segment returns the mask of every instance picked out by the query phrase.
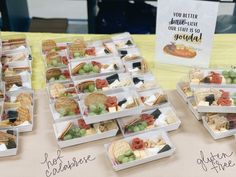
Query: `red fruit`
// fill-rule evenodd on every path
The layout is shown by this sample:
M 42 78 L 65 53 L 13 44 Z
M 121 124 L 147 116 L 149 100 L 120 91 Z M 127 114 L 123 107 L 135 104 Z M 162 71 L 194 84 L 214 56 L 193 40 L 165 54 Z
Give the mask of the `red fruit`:
M 76 109 L 75 110 L 75 114 L 80 114 L 80 109 L 78 108 Z
M 78 124 L 79 128 L 84 129 L 89 129 L 90 127 L 90 125 L 87 125 L 83 119 L 79 119 L 78 122 Z
M 65 70 L 63 73 L 63 74 L 66 78 L 70 78 L 70 75 L 68 70 Z
M 116 107 L 118 105 L 117 100 L 118 99 L 114 96 L 109 96 L 106 101 L 105 104 L 105 105 L 107 108 L 112 107 Z
M 98 66 L 100 69 L 102 66 L 102 64 L 98 62 L 94 61 L 91 62 L 93 66 Z
M 61 61 L 62 59 L 63 64 L 67 65 L 69 63 L 67 58 L 68 57 L 64 56 L 62 58 L 61 56 Z
M 96 56 L 96 54 L 95 47 L 90 48 L 86 49 L 85 54 L 92 56 Z
M 105 87 L 108 87 L 108 83 L 107 80 L 103 79 L 96 79 L 96 87 L 97 89 L 101 89 Z
M 131 148 L 134 150 L 139 150 L 144 149 L 145 146 L 143 140 L 139 138 L 134 138 L 131 143 Z
M 140 98 L 142 102 L 145 102 L 145 98 L 146 97 L 142 96 Z

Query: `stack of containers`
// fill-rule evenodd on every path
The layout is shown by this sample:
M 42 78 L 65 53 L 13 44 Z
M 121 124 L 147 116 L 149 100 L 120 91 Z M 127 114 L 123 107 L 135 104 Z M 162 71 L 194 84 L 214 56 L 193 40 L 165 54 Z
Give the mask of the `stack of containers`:
M 170 131 L 179 128 L 180 122 L 164 91 L 156 83 L 155 78 L 148 69 L 144 60 L 129 33 L 122 34 L 113 36 L 111 39 L 107 39 L 90 41 L 85 41 L 81 38 L 64 43 L 65 47 L 59 47 L 64 45 L 55 40 L 44 40 L 42 46 L 47 69 L 46 73 L 47 91 L 49 95 L 50 103 L 50 107 L 54 121 L 53 125 L 57 142 L 61 148 L 83 143 L 109 137 L 116 136 L 119 129 L 118 124 L 124 137 L 132 136 L 121 140 L 118 142 L 125 142 L 117 149 L 128 149 L 131 157 L 129 163 L 125 163 L 127 159 L 123 161 L 111 158 L 111 147 L 113 150 L 113 143 L 105 145 L 108 156 L 112 163 L 115 170 L 119 170 L 160 158 L 171 155 L 174 151 L 174 147 L 163 130 Z M 156 140 L 161 140 L 153 143 L 152 151 L 160 152 L 160 154 L 146 152 L 146 156 L 136 158 L 128 142 L 133 140 L 134 137 L 146 139 L 151 137 Z M 56 65 L 62 61 L 66 61 L 67 66 L 63 67 Z M 47 67 L 48 63 L 53 63 L 53 66 Z M 60 75 L 66 71 L 66 77 Z M 144 152 L 146 146 L 142 148 Z M 134 152 L 139 153 L 139 149 Z M 169 145 L 167 149 L 165 145 Z M 65 54 L 62 57 L 61 53 Z
M 28 43 L 25 35 L 13 35 L 2 37 L 2 45 L 1 68 L 1 74 L 2 78 L 0 88 L 1 111 L 0 128 L 0 157 L 12 155 L 16 155 L 18 147 L 18 132 L 29 132 L 33 130 L 34 92 L 31 87 L 31 75 L 32 71 L 31 64 L 32 60 L 30 47 Z
M 214 139 L 218 139 L 227 137 L 236 134 L 236 70 L 233 68 L 229 69 L 194 69 L 189 72 L 189 88 L 193 93 L 193 97 L 188 99 L 188 104 L 190 108 L 194 113 L 198 119 L 198 121 L 202 119 L 204 127 L 207 129 Z

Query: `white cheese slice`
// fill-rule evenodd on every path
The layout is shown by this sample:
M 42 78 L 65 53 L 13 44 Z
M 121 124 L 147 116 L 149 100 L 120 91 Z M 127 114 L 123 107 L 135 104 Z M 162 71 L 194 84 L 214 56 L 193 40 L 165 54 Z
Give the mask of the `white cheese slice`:
M 149 98 L 145 100 L 144 104 L 148 105 L 149 106 L 153 106 L 153 105 L 157 99 L 155 95 L 151 95 L 153 96 L 147 97 Z
M 116 107 L 110 107 L 108 108 L 109 112 L 113 113 L 116 112 Z
M 117 78 L 114 82 L 109 85 L 110 88 L 115 88 L 120 86 L 120 82 Z
M 4 144 L 0 144 L 0 153 L 2 151 L 6 151 L 7 149 L 6 145 L 3 143 Z
M 140 88 L 145 84 L 141 81 L 140 81 L 135 85 L 136 88 Z

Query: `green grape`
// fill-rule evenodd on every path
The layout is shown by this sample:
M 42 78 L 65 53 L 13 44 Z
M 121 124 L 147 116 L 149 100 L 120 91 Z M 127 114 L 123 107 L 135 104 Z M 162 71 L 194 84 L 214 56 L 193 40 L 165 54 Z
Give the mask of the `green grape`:
M 139 130 L 141 131 L 145 130 L 145 127 L 142 125 L 138 125 Z
M 80 57 L 80 53 L 78 52 L 74 52 L 74 54 L 73 54 L 75 58 L 78 57 Z
M 232 84 L 236 84 L 236 78 L 235 77 L 232 81 Z
M 80 136 L 85 136 L 86 134 L 86 130 L 84 129 L 80 129 Z
M 90 63 L 87 64 L 89 68 L 89 71 L 92 71 L 93 69 L 93 65 Z
M 232 83 L 232 79 L 230 78 L 226 78 L 226 82 L 227 84 L 231 84 Z
M 61 108 L 59 112 L 61 116 L 66 116 L 67 112 L 65 108 L 64 110 L 62 107 L 62 110 Z
M 97 113 L 91 112 L 87 115 L 92 116 L 98 115 L 96 114 Z
M 89 105 L 89 110 L 92 112 L 96 113 L 97 111 L 97 106 L 93 104 Z
M 51 82 L 55 81 L 55 78 L 53 77 L 49 79 L 49 82 Z
M 126 163 L 129 162 L 129 158 L 128 157 L 124 157 L 122 160 L 122 163 Z
M 67 78 L 63 75 L 60 75 L 59 78 L 59 80 L 65 80 Z
M 148 125 L 147 122 L 143 121 L 142 124 L 143 127 L 144 125 L 145 129 Z
M 229 77 L 229 72 L 225 70 L 222 72 L 222 74 L 225 78 Z
M 64 141 L 69 140 L 73 138 L 72 135 L 68 134 L 64 136 L 63 140 L 66 140 Z
M 127 150 L 124 154 L 126 157 L 131 156 L 133 153 L 133 151 L 131 150 Z
M 95 87 L 92 83 L 91 86 L 90 84 L 88 88 L 89 92 L 94 92 L 95 91 Z
M 94 66 L 93 67 L 93 72 L 98 73 L 100 72 L 100 68 L 96 65 Z
M 134 132 L 136 132 L 140 131 L 139 127 L 137 126 L 136 125 L 133 129 Z
M 85 74 L 85 71 L 82 69 L 81 69 L 77 72 L 81 75 Z
M 122 163 L 122 161 L 125 156 L 123 155 L 119 155 L 117 159 L 119 163 Z
M 57 66 L 58 63 L 56 59 L 54 59 L 53 61 L 52 59 L 52 64 L 53 66 Z
M 100 114 L 106 114 L 108 112 L 106 110 L 102 110 Z
M 89 89 L 84 89 L 84 93 L 88 93 L 89 91 Z
M 87 74 L 90 70 L 90 66 L 87 64 L 86 63 L 83 67 L 83 69 Z
M 129 157 L 129 161 L 127 162 L 131 162 L 135 160 L 135 157 Z
M 129 132 L 133 132 L 133 126 L 128 126 L 128 130 Z
M 234 78 L 235 76 L 236 78 L 236 72 L 232 70 L 230 70 L 229 73 L 230 77 Z

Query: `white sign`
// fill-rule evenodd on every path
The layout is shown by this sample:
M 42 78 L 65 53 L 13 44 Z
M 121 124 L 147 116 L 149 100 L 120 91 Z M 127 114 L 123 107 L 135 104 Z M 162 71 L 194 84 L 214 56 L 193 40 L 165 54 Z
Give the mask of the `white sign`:
M 212 43 L 214 34 L 219 3 L 217 2 L 202 1 L 186 0 L 158 0 L 157 20 L 156 35 L 157 33 L 156 57 L 158 62 L 165 63 L 182 65 L 198 67 L 208 67 L 209 65 L 210 56 L 212 47 Z

